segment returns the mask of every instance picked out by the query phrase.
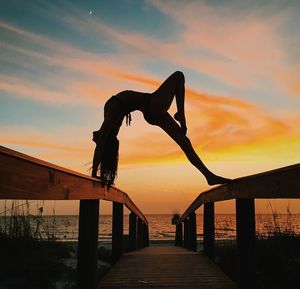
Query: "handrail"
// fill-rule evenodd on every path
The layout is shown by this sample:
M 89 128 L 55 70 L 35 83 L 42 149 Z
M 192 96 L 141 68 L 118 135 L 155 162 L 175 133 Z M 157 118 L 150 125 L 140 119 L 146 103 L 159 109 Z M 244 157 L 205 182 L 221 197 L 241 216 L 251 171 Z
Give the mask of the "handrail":
M 203 192 L 198 195 L 198 196 L 185 211 L 178 220 L 178 222 L 182 222 L 192 213 L 199 208 L 202 204 L 227 200 L 240 198 L 241 199 L 256 198 L 254 199 L 277 198 L 300 198 L 300 163 L 292 165 L 248 176 L 235 179 L 224 185 L 221 185 Z
M 135 213 L 147 226 L 148 224 L 147 219 L 125 192 L 115 187 L 110 187 L 108 190 L 102 187 L 101 182 L 97 179 L 81 173 L 35 158 L 0 145 L 0 199 L 15 199 L 38 200 L 78 200 L 99 199 L 109 201 L 122 203 L 131 211 Z
M 111 259 L 112 263 L 116 262 L 123 252 L 123 204 L 131 211 L 129 218 L 129 250 L 139 249 L 149 245 L 149 231 L 147 219 L 125 192 L 111 186 L 108 190 L 103 187 L 98 179 L 61 167 L 21 153 L 2 146 L 0 146 L 0 199 L 50 200 L 80 200 L 77 260 L 77 288 L 82 289 L 89 288 L 93 289 L 96 287 L 97 271 L 98 232 L 99 224 L 99 200 L 112 201 L 112 248 Z
M 255 249 L 255 237 L 256 233 L 255 224 L 255 199 L 270 198 L 300 198 L 300 163 L 293 165 L 261 173 L 235 179 L 226 184 L 215 187 L 200 194 L 191 204 L 182 215 L 174 219 L 176 226 L 175 245 L 182 246 L 195 251 L 197 250 L 197 232 L 196 215 L 195 211 L 203 204 L 204 205 L 203 216 L 203 250 L 206 255 L 214 260 L 215 222 L 214 203 L 217 202 L 231 199 L 235 199 L 236 203 L 236 230 L 237 252 L 237 264 L 239 288 L 243 289 L 256 288 Z M 184 232 L 182 235 L 182 228 Z

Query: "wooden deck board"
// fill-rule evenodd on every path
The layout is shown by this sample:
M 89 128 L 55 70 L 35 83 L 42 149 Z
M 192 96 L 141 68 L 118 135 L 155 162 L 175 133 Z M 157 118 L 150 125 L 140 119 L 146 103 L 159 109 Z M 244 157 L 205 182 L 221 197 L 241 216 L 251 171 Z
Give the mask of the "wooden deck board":
M 189 251 L 183 248 L 182 247 L 148 247 L 140 250 L 125 254 L 112 268 L 103 278 L 98 285 L 98 289 L 110 288 L 161 288 L 165 289 L 169 288 L 196 289 L 230 289 L 237 288 L 236 284 L 232 281 L 207 257 L 203 254 L 196 252 Z

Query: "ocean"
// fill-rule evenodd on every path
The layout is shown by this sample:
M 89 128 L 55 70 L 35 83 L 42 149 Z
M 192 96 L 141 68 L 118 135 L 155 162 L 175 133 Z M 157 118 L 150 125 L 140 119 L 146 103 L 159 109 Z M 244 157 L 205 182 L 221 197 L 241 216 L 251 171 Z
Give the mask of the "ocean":
M 50 236 L 54 236 L 57 241 L 77 241 L 78 233 L 78 216 L 65 216 L 29 216 L 32 234 L 40 234 L 37 236 L 46 239 Z M 269 236 L 273 231 L 282 232 L 289 231 L 300 235 L 300 214 L 260 214 L 256 216 L 256 231 L 261 236 Z M 174 240 L 175 236 L 175 226 L 171 224 L 172 215 L 162 214 L 154 214 L 152 215 L 146 215 L 149 225 L 149 234 L 150 240 Z M 215 214 L 215 236 L 216 240 L 224 240 L 235 239 L 236 233 L 235 214 Z M 110 242 L 112 229 L 112 215 L 99 215 L 99 233 L 98 238 L 100 242 Z M 13 225 L 13 220 L 9 217 L 0 216 L 0 231 L 9 231 Z M 201 241 L 203 232 L 203 214 L 197 214 L 197 239 Z M 129 216 L 124 214 L 124 235 L 128 235 L 128 224 Z

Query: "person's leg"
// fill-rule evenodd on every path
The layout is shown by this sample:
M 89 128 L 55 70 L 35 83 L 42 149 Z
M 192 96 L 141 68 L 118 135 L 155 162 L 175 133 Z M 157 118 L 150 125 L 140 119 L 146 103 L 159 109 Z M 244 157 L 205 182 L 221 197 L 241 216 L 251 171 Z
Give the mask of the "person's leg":
M 229 181 L 229 179 L 223 178 L 212 173 L 204 164 L 198 156 L 194 150 L 190 141 L 187 136 L 183 133 L 181 128 L 179 126 L 168 113 L 165 113 L 159 120 L 157 125 L 161 127 L 181 148 L 189 160 L 205 177 L 209 185 L 220 184 L 225 183 Z
M 185 109 L 184 108 L 185 88 L 184 84 L 185 82 L 184 75 L 181 71 L 176 71 L 166 79 L 156 91 L 152 94 L 151 105 L 150 109 L 153 116 L 158 116 L 168 111 L 175 95 L 177 108 L 177 112 L 174 116 L 175 119 L 180 122 L 182 130 L 186 133 Z

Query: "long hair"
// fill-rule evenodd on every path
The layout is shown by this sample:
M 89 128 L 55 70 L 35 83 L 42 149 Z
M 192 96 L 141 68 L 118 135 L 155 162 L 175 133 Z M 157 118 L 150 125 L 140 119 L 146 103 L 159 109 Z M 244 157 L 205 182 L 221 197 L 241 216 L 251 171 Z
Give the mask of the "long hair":
M 102 159 L 99 166 L 100 174 L 100 179 L 103 183 L 109 187 L 110 186 L 114 184 L 114 181 L 117 175 L 118 164 L 119 156 L 118 151 L 119 153 L 119 141 L 116 136 L 115 132 L 111 132 L 108 136 L 105 143 L 103 148 Z

